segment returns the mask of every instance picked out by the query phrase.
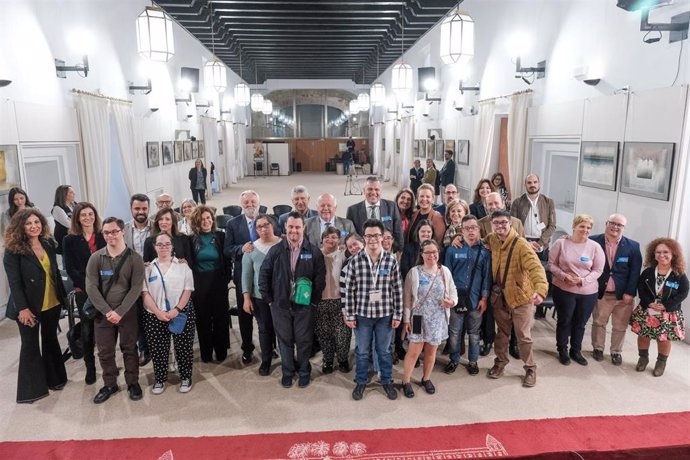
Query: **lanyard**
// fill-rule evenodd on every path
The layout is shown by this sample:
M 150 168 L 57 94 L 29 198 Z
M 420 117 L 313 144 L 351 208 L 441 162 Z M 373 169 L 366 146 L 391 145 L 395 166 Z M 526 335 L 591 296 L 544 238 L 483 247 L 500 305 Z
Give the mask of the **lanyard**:
M 656 293 L 657 297 L 661 297 L 663 293 L 663 288 L 671 272 L 671 270 L 668 271 L 666 275 L 659 275 L 658 270 L 658 268 L 655 268 L 655 283 Z M 658 282 L 661 281 L 661 283 Z
M 375 266 L 374 263 L 367 252 L 365 250 L 365 254 L 367 258 L 370 268 L 373 280 L 373 288 L 376 289 L 377 287 L 377 282 L 379 274 L 378 269 L 381 263 L 383 255 L 383 251 L 380 252 L 379 258 Z

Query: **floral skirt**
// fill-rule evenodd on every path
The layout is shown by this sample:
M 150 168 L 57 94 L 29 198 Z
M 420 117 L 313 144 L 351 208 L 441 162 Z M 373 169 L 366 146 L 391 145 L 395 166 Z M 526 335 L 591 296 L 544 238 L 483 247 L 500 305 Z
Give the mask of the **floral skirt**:
M 630 319 L 631 331 L 640 336 L 653 340 L 664 341 L 679 341 L 685 339 L 685 330 L 684 319 L 682 311 L 664 312 L 659 315 L 649 315 L 647 311 L 639 306 L 634 310 Z

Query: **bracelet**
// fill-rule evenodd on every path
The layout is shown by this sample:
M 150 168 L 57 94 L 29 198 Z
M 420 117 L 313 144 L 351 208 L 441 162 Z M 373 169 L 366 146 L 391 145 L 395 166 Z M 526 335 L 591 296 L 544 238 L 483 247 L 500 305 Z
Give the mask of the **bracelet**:
M 179 306 L 175 306 L 174 309 L 176 309 L 178 312 L 182 312 L 183 309 L 180 309 Z

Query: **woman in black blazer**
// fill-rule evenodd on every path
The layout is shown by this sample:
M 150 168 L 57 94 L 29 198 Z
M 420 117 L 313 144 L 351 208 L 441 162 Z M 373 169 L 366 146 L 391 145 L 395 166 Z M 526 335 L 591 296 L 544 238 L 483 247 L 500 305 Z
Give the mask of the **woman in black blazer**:
M 205 196 L 206 190 L 207 170 L 204 166 L 202 160 L 198 159 L 195 162 L 195 167 L 190 169 L 188 176 L 190 183 L 190 187 L 194 201 L 198 204 L 200 200 L 202 204 L 206 204 L 206 198 Z
M 81 327 L 81 333 L 86 371 L 85 382 L 90 385 L 96 382 L 96 374 L 94 350 L 94 321 L 85 317 L 83 313 L 83 307 L 87 297 L 85 285 L 86 267 L 90 256 L 97 250 L 103 248 L 106 244 L 101 231 L 101 221 L 97 211 L 93 205 L 87 202 L 76 204 L 71 221 L 69 233 L 63 240 L 63 258 L 65 269 L 74 286 L 76 302 L 78 307 Z
M 50 390 L 62 390 L 67 380 L 67 376 L 57 335 L 57 329 L 61 308 L 64 303 L 65 291 L 56 261 L 56 245 L 50 233 L 48 224 L 44 216 L 33 207 L 18 211 L 12 218 L 5 234 L 5 244 L 6 250 L 3 261 L 9 284 L 11 296 L 7 309 L 7 317 L 17 321 L 20 333 L 21 343 L 18 372 L 17 403 L 31 403 L 48 395 Z
M 184 259 L 190 265 L 193 255 L 189 237 L 179 231 L 177 215 L 173 209 L 169 208 L 159 210 L 154 218 L 151 235 L 145 240 L 144 245 L 143 258 L 144 262 L 151 262 L 156 258 L 155 243 L 156 236 L 160 233 L 167 233 L 172 236 L 174 254 L 173 255 L 179 259 Z
M 644 266 L 647 267 L 640 276 L 638 287 L 640 304 L 634 311 L 630 319 L 631 330 L 638 335 L 638 346 L 639 358 L 636 368 L 638 372 L 645 371 L 649 361 L 649 350 L 652 339 L 657 342 L 658 355 L 653 374 L 656 378 L 663 375 L 668 357 L 670 353 L 672 341 L 682 341 L 685 337 L 685 327 L 681 304 L 688 295 L 690 284 L 685 272 L 686 267 L 681 246 L 678 242 L 670 238 L 657 238 L 648 245 L 645 252 Z

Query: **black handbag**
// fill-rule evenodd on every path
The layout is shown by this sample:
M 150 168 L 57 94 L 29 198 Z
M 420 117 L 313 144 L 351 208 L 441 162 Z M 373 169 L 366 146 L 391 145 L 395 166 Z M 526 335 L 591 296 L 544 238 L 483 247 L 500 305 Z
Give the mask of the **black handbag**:
M 127 258 L 129 257 L 131 249 L 127 248 L 124 255 L 115 268 L 114 272 L 107 284 L 102 291 L 102 295 L 105 300 L 109 291 L 112 286 L 116 281 L 119 275 L 119 273 Z M 87 298 L 82 309 L 83 314 L 86 318 L 91 320 L 100 319 L 103 315 L 94 305 L 90 298 Z
M 467 288 L 457 288 L 458 296 L 458 301 L 454 309 L 455 312 L 460 314 L 468 311 L 472 309 L 472 303 L 470 293 L 477 266 L 481 253 L 481 246 L 478 250 L 472 269 L 470 278 L 469 283 Z

